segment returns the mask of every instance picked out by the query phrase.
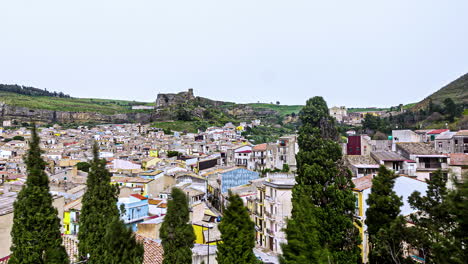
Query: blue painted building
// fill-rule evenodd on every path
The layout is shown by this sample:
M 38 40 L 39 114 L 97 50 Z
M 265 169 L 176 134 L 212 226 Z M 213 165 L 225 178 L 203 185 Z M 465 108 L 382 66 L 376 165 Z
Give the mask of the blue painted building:
M 128 197 L 123 198 L 119 198 L 117 205 L 119 209 L 124 208 L 125 213 L 121 215 L 121 218 L 127 226 L 131 227 L 133 231 L 137 231 L 137 224 L 141 222 L 150 215 L 148 215 L 149 211 L 148 198 L 138 194 L 133 194 Z
M 252 171 L 242 168 L 236 168 L 238 169 L 231 170 L 220 174 L 221 178 L 221 192 L 223 193 L 227 193 L 229 189 L 235 187 L 247 184 L 250 182 L 248 181 L 254 180 L 259 178 L 259 173 L 254 171 Z

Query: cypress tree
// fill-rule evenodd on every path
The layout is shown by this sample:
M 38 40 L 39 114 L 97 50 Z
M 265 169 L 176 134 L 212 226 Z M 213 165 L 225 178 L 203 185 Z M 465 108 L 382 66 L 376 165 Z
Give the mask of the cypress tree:
M 103 239 L 104 243 L 106 244 L 108 249 L 105 253 L 103 258 L 105 263 L 137 264 L 141 264 L 143 261 L 144 250 L 143 245 L 137 242 L 134 234 L 130 228 L 126 227 L 123 221 L 118 217 L 114 217 L 106 230 L 106 233 Z
M 408 200 L 412 208 L 417 210 L 416 214 L 411 215 L 412 220 L 415 225 L 411 230 L 411 245 L 418 247 L 427 263 L 465 263 L 466 259 L 459 259 L 453 246 L 454 239 L 454 232 L 458 229 L 459 223 L 457 223 L 457 212 L 453 213 L 454 207 L 450 200 L 450 192 L 447 188 L 447 175 L 440 170 L 431 174 L 430 179 L 425 181 L 428 183 L 428 188 L 425 196 L 416 191 L 410 196 Z
M 60 227 L 60 222 L 57 211 L 52 205 L 52 197 L 50 193 L 48 178 L 44 171 L 46 163 L 41 157 L 40 140 L 34 124 L 31 131 L 31 140 L 25 161 L 27 168 L 27 177 L 26 184 L 19 193 L 17 199 L 14 203 L 14 210 L 13 225 L 11 233 L 12 241 L 11 249 L 12 253 L 9 263 L 16 264 L 68 263 L 68 257 L 64 247 L 63 248 Z
M 453 263 L 462 263 L 468 259 L 468 252 L 466 249 L 468 246 L 468 187 L 468 173 L 465 173 L 463 178 L 461 182 L 454 178 L 455 186 L 455 190 L 451 191 L 448 196 L 448 200 L 450 211 L 452 212 L 454 221 L 456 223 L 453 230 L 451 230 L 451 239 L 448 240 L 448 246 L 451 250 L 451 260 L 453 260 Z
M 370 258 L 371 263 L 395 263 L 394 259 L 402 260 L 402 249 L 404 236 L 396 237 L 397 234 L 403 234 L 396 229 L 404 230 L 404 219 L 397 219 L 400 212 L 400 208 L 403 204 L 400 197 L 393 191 L 394 183 L 396 177 L 393 172 L 381 165 L 377 175 L 373 178 L 371 192 L 367 200 L 368 208 L 366 211 L 366 223 L 369 236 L 369 240 L 372 246 Z
M 196 239 L 193 228 L 189 222 L 189 215 L 188 200 L 183 191 L 177 188 L 173 188 L 171 194 L 172 199 L 168 201 L 167 213 L 160 229 L 160 236 L 162 240 L 162 244 L 164 251 L 164 257 L 163 264 L 181 264 L 192 263 L 192 252 L 193 244 Z
M 253 221 L 251 220 L 247 209 L 243 204 L 242 199 L 237 195 L 233 195 L 229 192 L 228 206 L 224 212 L 224 215 L 219 225 L 219 229 L 221 233 L 221 237 L 222 243 L 218 244 L 217 249 L 217 260 L 219 264 L 232 264 L 230 263 L 246 264 L 259 263 L 253 252 L 253 249 L 255 245 L 255 230 Z
M 352 190 L 351 172 L 343 166 L 341 148 L 337 142 L 339 138 L 334 122 L 334 118 L 330 117 L 327 105 L 322 97 L 315 97 L 308 100 L 305 107 L 301 110 L 299 118 L 302 123 L 298 136 L 299 151 L 296 156 L 297 166 L 296 184 L 292 191 L 292 215 L 287 224 L 286 233 L 288 244 L 283 245 L 283 252 L 282 263 L 357 263 L 360 257 L 358 229 L 353 225 L 353 215 L 355 208 L 355 197 Z
M 117 207 L 118 193 L 118 187 L 110 184 L 110 174 L 105 167 L 105 160 L 99 159 L 97 143 L 93 145 L 93 158 L 87 180 L 87 189 L 82 200 L 82 206 L 80 218 L 80 227 L 78 235 L 79 243 L 79 253 L 82 259 L 89 254 L 90 257 L 88 263 L 105 263 L 103 259 L 108 249 L 106 244 L 103 239 L 106 234 L 106 229 L 114 218 L 120 215 Z

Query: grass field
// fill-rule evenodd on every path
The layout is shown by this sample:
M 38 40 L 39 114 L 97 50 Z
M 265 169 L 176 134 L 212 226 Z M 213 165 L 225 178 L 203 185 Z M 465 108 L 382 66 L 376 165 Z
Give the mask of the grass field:
M 131 105 L 150 105 L 153 103 L 106 99 L 80 98 L 62 98 L 42 96 L 30 96 L 6 92 L 0 92 L 0 101 L 13 106 L 27 107 L 27 108 L 51 110 L 58 111 L 85 112 L 93 112 L 105 114 L 125 113 L 132 112 L 140 112 L 145 110 L 132 110 Z

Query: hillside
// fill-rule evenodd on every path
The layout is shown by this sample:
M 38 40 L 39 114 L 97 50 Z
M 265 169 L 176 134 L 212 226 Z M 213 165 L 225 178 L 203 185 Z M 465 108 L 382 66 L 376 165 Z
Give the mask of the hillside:
M 415 105 L 412 109 L 417 110 L 422 109 L 428 106 L 430 99 L 435 104 L 441 105 L 446 98 L 451 98 L 455 103 L 460 104 L 468 104 L 468 73 L 467 73 L 443 87 Z
M 84 112 L 98 113 L 110 115 L 111 114 L 140 112 L 143 110 L 131 110 L 132 105 L 140 105 L 155 104 L 153 103 L 145 103 L 132 101 L 85 98 L 57 97 L 45 96 L 34 96 L 10 92 L 0 91 L 0 101 L 11 106 L 24 107 L 34 109 L 39 109 L 55 111 Z

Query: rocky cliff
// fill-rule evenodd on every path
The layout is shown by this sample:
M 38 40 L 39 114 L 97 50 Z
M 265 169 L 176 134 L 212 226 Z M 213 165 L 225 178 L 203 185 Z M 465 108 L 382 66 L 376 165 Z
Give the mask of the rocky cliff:
M 56 123 L 54 122 L 63 123 L 84 123 L 88 122 L 101 123 L 147 123 L 152 122 L 155 118 L 154 113 L 123 113 L 108 115 L 91 112 L 77 112 L 57 111 L 38 109 L 29 109 L 31 108 L 13 106 L 2 103 L 0 106 L 0 120 L 17 120 L 21 122 L 31 122 Z

